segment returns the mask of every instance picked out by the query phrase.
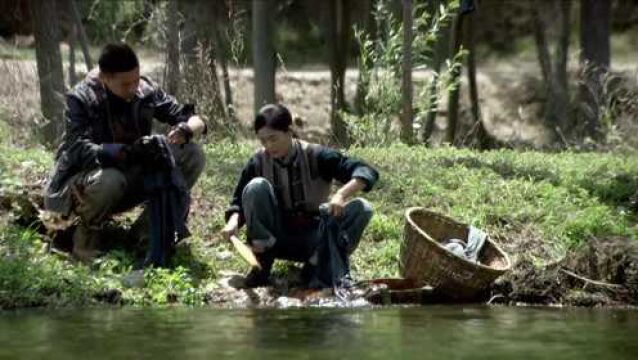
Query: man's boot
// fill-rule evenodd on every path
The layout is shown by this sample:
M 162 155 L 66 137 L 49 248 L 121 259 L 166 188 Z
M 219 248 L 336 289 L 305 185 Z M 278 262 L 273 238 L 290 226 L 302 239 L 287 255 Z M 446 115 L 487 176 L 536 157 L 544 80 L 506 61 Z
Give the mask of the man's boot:
M 81 222 L 76 229 L 73 235 L 73 244 L 72 255 L 78 260 L 84 263 L 89 263 L 99 254 L 100 230 L 96 229 L 93 229 Z

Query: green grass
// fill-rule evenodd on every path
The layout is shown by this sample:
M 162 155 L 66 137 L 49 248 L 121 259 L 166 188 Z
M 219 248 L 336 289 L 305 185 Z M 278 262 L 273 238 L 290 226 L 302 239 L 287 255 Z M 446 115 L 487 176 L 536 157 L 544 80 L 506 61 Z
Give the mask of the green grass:
M 531 232 L 538 235 L 547 246 L 561 250 L 578 247 L 594 237 L 623 236 L 638 240 L 638 229 L 627 208 L 630 196 L 638 190 L 638 156 L 633 154 L 589 153 L 548 153 L 506 150 L 480 153 L 465 149 L 412 147 L 393 145 L 382 148 L 360 148 L 349 151 L 350 155 L 364 159 L 379 169 L 381 178 L 375 190 L 365 195 L 375 206 L 376 213 L 352 261 L 354 276 L 360 278 L 398 276 L 398 259 L 403 230 L 405 209 L 412 206 L 423 206 L 498 234 L 503 243 Z M 126 289 L 119 279 L 131 269 L 132 260 L 127 253 L 113 251 L 90 267 L 74 264 L 63 258 L 46 253 L 42 237 L 32 230 L 9 225 L 0 226 L 0 307 L 6 308 L 42 305 L 86 305 L 102 302 L 109 289 L 118 289 L 122 303 L 134 305 L 201 304 L 206 291 L 213 288 L 223 269 L 244 272 L 247 268 L 218 234 L 224 223 L 223 215 L 241 168 L 254 150 L 253 145 L 223 141 L 205 146 L 208 165 L 194 192 L 194 206 L 190 222 L 194 235 L 188 243 L 179 247 L 173 270 L 154 269 L 146 274 L 144 288 Z M 52 154 L 41 149 L 17 149 L 4 140 L 0 144 L 0 188 L 6 188 L 44 176 L 52 164 Z M 8 131 L 0 125 L 0 139 L 8 139 Z M 232 256 L 219 256 L 230 251 Z

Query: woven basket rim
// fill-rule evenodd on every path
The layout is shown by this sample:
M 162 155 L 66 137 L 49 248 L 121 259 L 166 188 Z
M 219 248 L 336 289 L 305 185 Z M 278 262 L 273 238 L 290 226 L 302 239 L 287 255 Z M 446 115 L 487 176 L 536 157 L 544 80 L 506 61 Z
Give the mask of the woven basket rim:
M 468 227 L 468 225 L 460 222 L 450 217 L 427 209 L 423 207 L 410 207 L 405 212 L 405 217 L 413 229 L 419 233 L 424 239 L 433 244 L 441 251 L 448 253 L 451 253 L 437 241 L 435 240 L 417 224 L 413 220 L 411 216 L 412 213 L 417 211 L 438 216 L 462 226 Z M 465 263 L 485 270 L 503 272 L 510 270 L 511 266 L 511 262 L 508 255 L 494 242 L 488 234 L 487 239 L 486 239 L 494 248 L 500 257 L 504 259 L 505 265 L 504 267 L 497 267 L 487 266 L 480 263 L 475 263 L 458 256 L 454 257 Z

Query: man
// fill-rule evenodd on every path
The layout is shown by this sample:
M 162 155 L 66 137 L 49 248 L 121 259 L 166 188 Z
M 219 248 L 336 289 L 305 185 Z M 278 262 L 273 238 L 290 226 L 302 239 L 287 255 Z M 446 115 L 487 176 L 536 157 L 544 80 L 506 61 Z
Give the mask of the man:
M 207 130 L 204 121 L 195 114 L 193 105 L 181 105 L 145 77 L 140 76 L 139 61 L 134 51 L 127 44 L 108 44 L 103 49 L 98 62 L 100 67 L 92 71 L 66 96 L 65 135 L 56 155 L 56 164 L 45 191 L 45 209 L 67 216 L 73 212 L 80 217 L 80 223 L 73 237 L 73 256 L 82 261 L 89 261 L 97 255 L 100 244 L 100 230 L 105 221 L 113 214 L 132 208 L 145 200 L 143 195 L 144 179 L 144 158 L 135 154 L 134 149 L 139 149 L 140 140 L 151 134 L 152 118 L 171 126 L 167 139 L 177 168 L 182 174 L 188 189 L 192 187 L 203 170 L 205 159 L 201 147 L 190 140 Z

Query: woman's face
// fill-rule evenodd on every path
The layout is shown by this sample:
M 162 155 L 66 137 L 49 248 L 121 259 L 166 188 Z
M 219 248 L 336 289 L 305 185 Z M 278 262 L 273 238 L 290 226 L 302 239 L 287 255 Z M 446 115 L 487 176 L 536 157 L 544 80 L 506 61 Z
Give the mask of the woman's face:
M 284 131 L 276 130 L 267 126 L 264 126 L 256 133 L 259 140 L 264 147 L 269 156 L 273 158 L 285 158 L 288 154 L 292 141 L 292 133 L 289 131 Z

